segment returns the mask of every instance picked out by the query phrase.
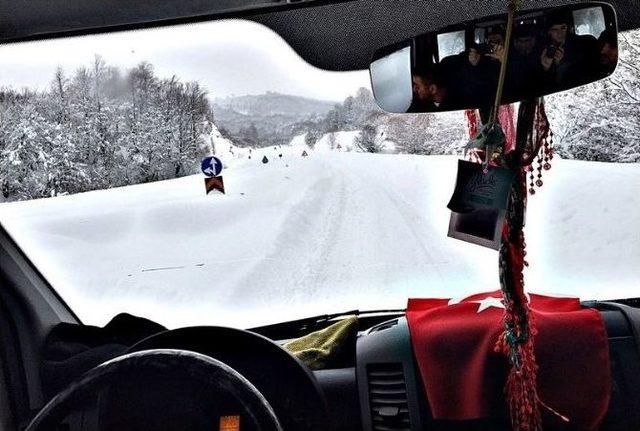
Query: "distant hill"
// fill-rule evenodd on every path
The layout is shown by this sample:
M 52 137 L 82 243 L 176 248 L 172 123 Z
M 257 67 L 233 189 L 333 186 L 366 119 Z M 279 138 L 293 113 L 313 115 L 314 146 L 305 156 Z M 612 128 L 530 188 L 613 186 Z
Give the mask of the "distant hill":
M 308 98 L 271 92 L 259 95 L 248 95 L 214 99 L 212 103 L 216 124 L 231 135 L 240 145 L 265 146 L 289 142 L 299 127 L 301 123 L 321 121 L 336 103 Z M 255 130 L 251 130 L 255 126 Z

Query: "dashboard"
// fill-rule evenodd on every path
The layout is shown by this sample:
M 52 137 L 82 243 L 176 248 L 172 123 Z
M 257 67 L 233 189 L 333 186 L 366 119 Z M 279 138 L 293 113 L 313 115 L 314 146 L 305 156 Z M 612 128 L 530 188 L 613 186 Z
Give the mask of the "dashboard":
M 360 333 L 356 343 L 356 362 L 353 368 L 317 371 L 315 376 L 326 397 L 334 428 L 338 430 L 394 431 L 509 429 L 506 421 L 469 421 L 461 423 L 446 421 L 436 421 L 431 418 L 421 379 L 413 355 L 406 318 L 399 317 L 378 324 Z M 601 311 L 608 337 L 612 370 L 612 393 L 609 409 L 601 430 L 640 430 L 640 347 L 635 340 L 633 323 L 620 309 L 606 309 Z
M 271 406 L 285 431 L 404 431 L 443 430 L 509 430 L 507 418 L 458 422 L 434 420 L 429 412 L 429 405 L 414 357 L 407 320 L 402 313 L 361 319 L 359 335 L 349 343 L 347 359 L 334 368 L 313 371 L 279 346 L 290 337 L 285 334 L 260 334 L 260 329 L 249 331 L 218 327 L 193 327 L 166 331 L 150 337 L 131 347 L 129 352 L 157 349 L 176 349 L 196 352 L 221 361 L 238 372 L 258 389 Z M 603 318 L 608 338 L 611 363 L 612 389 L 608 412 L 600 429 L 607 431 L 640 430 L 640 347 L 637 341 L 640 334 L 640 318 L 635 309 L 604 303 L 590 305 L 597 307 Z M 175 399 L 186 398 L 179 394 L 191 392 L 182 382 L 160 379 L 157 391 L 147 386 L 138 388 L 145 393 L 139 399 L 150 401 L 154 405 L 142 406 L 136 414 L 144 419 L 146 411 L 158 410 L 154 396 L 159 396 L 168 388 L 177 394 Z M 102 429 L 93 425 L 101 412 L 108 411 L 93 403 L 91 408 L 77 416 L 81 425 L 71 426 L 69 430 Z M 208 409 L 209 416 L 215 410 L 215 421 L 233 420 L 238 405 L 224 405 L 217 400 L 215 409 Z M 123 382 L 125 388 L 116 399 L 122 404 L 131 404 L 126 397 L 136 391 Z M 300 328 L 300 332 L 309 332 L 309 328 Z

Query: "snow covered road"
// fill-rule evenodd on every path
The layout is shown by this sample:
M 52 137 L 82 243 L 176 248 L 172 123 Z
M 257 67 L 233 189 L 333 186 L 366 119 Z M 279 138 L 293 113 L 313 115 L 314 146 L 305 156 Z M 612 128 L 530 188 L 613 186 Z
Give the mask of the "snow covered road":
M 262 165 L 258 151 L 252 159 L 235 160 L 223 173 L 228 194 L 205 196 L 201 176 L 37 201 L 0 205 L 0 219 L 62 295 L 87 323 L 103 324 L 119 310 L 144 315 L 172 327 L 199 324 L 220 324 L 244 327 L 320 313 L 353 309 L 403 308 L 409 296 L 454 296 L 497 288 L 497 252 L 447 238 L 449 215 L 446 206 L 454 185 L 457 157 L 443 156 L 429 157 L 328 152 L 303 158 L 294 148 L 277 157 L 279 150 L 263 150 L 271 162 Z M 612 297 L 640 284 L 638 271 L 627 267 L 640 259 L 638 203 L 640 172 L 637 165 L 614 165 L 559 161 L 545 179 L 545 188 L 531 200 L 528 232 L 533 291 L 570 293 L 583 292 L 584 297 Z M 598 182 L 597 190 L 617 190 L 594 199 L 585 183 Z M 612 285 L 614 270 L 619 279 Z

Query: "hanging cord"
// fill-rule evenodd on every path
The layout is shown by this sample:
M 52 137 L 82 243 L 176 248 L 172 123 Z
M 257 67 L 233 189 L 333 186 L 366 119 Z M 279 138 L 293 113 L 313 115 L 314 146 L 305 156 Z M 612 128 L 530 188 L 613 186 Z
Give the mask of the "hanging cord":
M 534 350 L 535 325 L 524 290 L 525 242 L 523 229 L 527 195 L 526 182 L 526 173 L 523 167 L 523 156 L 533 128 L 535 115 L 526 102 L 518 119 L 526 121 L 518 124 L 520 136 L 516 136 L 516 144 L 509 157 L 503 150 L 503 163 L 515 172 L 515 177 L 512 186 L 499 249 L 499 275 L 505 310 L 503 321 L 504 330 L 496 343 L 495 350 L 506 355 L 510 363 L 510 368 L 505 387 L 505 394 L 510 413 L 512 428 L 516 431 L 540 431 L 542 427 L 540 408 L 540 401 L 537 390 L 537 365 Z M 505 41 L 504 53 L 491 121 L 495 123 L 502 99 L 515 14 L 520 3 L 515 0 L 510 0 L 508 6 L 508 18 Z
M 502 102 L 503 91 L 506 78 L 507 67 L 514 22 L 515 13 L 521 5 L 521 0 L 509 0 L 507 8 L 508 10 L 508 16 L 506 33 L 505 37 L 504 56 L 501 63 L 500 72 L 493 109 L 491 113 L 490 123 L 496 123 L 499 108 Z
M 499 77 L 492 109 L 488 117 L 488 121 L 476 135 L 472 137 L 465 147 L 465 157 L 469 150 L 479 153 L 484 152 L 484 173 L 488 172 L 489 165 L 494 159 L 498 159 L 504 151 L 505 137 L 502 128 L 498 122 L 498 116 L 502 98 L 506 77 L 511 40 L 513 29 L 515 14 L 521 3 L 521 0 L 509 0 L 508 5 L 508 13 L 507 28 L 505 38 L 505 45 L 503 48 L 503 55 L 500 67 Z M 481 107 L 480 112 L 481 119 L 486 110 Z M 467 113 L 467 119 L 470 119 L 471 115 Z

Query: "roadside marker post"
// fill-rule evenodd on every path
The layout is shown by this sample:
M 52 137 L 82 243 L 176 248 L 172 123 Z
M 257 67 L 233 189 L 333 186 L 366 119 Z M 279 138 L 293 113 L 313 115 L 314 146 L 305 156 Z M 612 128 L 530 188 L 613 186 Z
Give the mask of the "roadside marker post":
M 224 182 L 223 178 L 220 174 L 223 168 L 223 165 L 220 159 L 214 156 L 208 156 L 203 159 L 201 163 L 201 171 L 205 176 L 204 181 L 206 193 L 207 195 L 216 190 L 224 194 L 225 194 Z
M 217 177 L 206 177 L 204 180 L 206 192 L 207 195 L 211 193 L 212 191 L 217 190 L 223 194 L 225 194 L 224 183 L 222 175 Z

